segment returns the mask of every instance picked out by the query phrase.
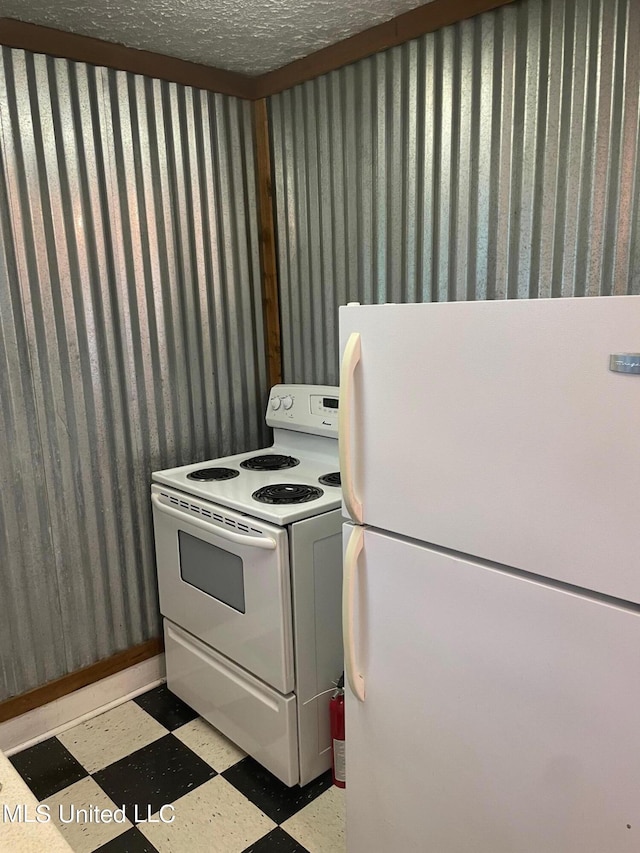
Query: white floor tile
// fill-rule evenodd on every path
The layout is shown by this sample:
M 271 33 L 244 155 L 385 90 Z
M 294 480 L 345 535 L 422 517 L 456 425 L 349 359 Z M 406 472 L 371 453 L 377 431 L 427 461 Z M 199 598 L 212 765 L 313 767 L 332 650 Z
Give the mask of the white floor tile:
M 194 752 L 220 773 L 239 761 L 246 756 L 244 752 L 213 727 L 200 717 L 173 731 L 173 734 Z
M 282 824 L 282 828 L 294 838 L 311 853 L 342 853 L 346 852 L 345 829 L 345 791 L 333 786 L 300 811 Z
M 175 802 L 175 820 L 170 824 L 139 824 L 138 827 L 160 853 L 177 853 L 181 851 L 206 851 L 210 853 L 238 853 L 276 827 L 274 823 L 221 776 L 217 776 Z
M 133 701 L 129 701 L 90 720 L 60 734 L 58 738 L 74 757 L 91 773 L 103 768 L 167 734 L 167 730 Z
M 67 821 L 72 817 L 71 808 L 94 810 L 96 806 L 101 810 L 105 809 L 114 810 L 119 807 L 110 799 L 92 778 L 87 777 L 44 800 L 45 804 L 49 806 L 51 819 L 59 828 L 64 838 L 76 853 L 90 853 L 102 845 L 123 833 L 133 825 L 127 820 L 122 823 L 93 822 L 75 821 L 63 824 L 60 817 Z

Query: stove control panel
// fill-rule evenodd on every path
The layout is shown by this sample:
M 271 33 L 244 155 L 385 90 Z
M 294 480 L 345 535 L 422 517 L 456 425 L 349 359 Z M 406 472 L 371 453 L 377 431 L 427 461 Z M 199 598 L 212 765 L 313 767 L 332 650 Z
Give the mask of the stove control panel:
M 338 424 L 339 389 L 334 386 L 302 385 L 278 385 L 271 388 L 265 421 L 271 427 L 298 431 L 337 438 Z

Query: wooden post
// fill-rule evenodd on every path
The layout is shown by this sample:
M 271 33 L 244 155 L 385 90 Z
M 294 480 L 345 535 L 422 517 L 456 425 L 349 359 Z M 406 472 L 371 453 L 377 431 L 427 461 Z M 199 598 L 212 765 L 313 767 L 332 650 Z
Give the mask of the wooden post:
M 275 225 L 274 217 L 268 111 L 266 99 L 253 101 L 253 112 L 255 133 L 260 251 L 260 258 L 262 274 L 262 285 L 268 379 L 270 387 L 282 381 L 281 335 L 279 307 Z

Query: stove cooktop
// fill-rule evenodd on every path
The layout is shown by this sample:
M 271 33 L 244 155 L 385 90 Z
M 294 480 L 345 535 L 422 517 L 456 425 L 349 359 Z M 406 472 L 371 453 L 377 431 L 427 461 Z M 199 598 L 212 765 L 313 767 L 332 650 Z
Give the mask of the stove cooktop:
M 337 441 L 325 438 L 320 439 L 320 445 L 311 443 L 312 453 L 303 446 L 309 438 L 302 436 L 294 446 L 280 446 L 197 463 L 152 473 L 154 481 L 211 502 L 281 526 L 318 514 L 341 508 L 341 491 L 339 482 Z M 294 461 L 285 463 L 284 467 L 255 468 L 255 460 L 270 460 L 266 464 L 285 459 Z
M 280 526 L 340 508 L 342 500 L 338 458 L 338 389 L 332 386 L 306 385 L 276 385 L 270 391 L 265 418 L 267 425 L 273 429 L 273 444 L 269 447 L 156 472 L 152 474 L 152 481 L 204 500 Z

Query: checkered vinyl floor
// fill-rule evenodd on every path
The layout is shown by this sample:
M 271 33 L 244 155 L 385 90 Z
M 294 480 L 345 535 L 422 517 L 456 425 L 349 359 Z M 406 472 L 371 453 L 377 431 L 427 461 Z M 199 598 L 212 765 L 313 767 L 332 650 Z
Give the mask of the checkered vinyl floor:
M 246 853 L 339 853 L 344 850 L 344 792 L 332 786 L 330 772 L 304 787 L 288 788 L 204 721 L 163 685 L 10 758 L 38 799 L 50 807 L 50 814 L 76 853 Z M 58 816 L 70 817 L 70 807 L 112 809 L 125 806 L 127 823 L 74 822 L 61 824 Z M 160 808 L 167 803 L 175 807 L 173 823 L 146 821 L 149 816 L 158 821 Z

